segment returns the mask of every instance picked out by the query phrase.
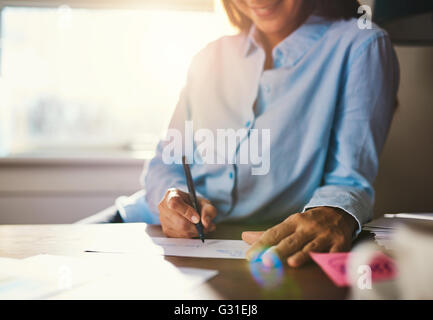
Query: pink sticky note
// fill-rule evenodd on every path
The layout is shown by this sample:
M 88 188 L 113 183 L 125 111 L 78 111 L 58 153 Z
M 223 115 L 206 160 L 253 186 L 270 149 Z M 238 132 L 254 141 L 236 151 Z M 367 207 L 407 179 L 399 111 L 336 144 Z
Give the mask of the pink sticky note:
M 312 258 L 322 269 L 335 284 L 340 287 L 351 285 L 347 276 L 347 263 L 350 256 L 350 252 L 336 253 L 309 253 Z M 372 274 L 372 280 L 373 282 L 393 279 L 396 275 L 396 270 L 395 265 L 392 259 L 381 252 L 377 252 L 377 253 L 369 264 Z

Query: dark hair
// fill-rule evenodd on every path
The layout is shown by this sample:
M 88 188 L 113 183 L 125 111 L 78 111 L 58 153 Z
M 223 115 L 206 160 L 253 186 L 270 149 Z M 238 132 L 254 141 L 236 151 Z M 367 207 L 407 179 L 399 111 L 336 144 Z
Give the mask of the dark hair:
M 354 17 L 358 17 L 357 11 L 360 4 L 357 0 L 297 0 L 302 1 L 309 2 L 312 7 L 314 13 L 331 20 L 348 19 Z M 249 17 L 248 17 L 238 10 L 232 0 L 222 0 L 225 10 L 230 21 L 237 28 L 242 31 L 248 30 L 252 23 Z

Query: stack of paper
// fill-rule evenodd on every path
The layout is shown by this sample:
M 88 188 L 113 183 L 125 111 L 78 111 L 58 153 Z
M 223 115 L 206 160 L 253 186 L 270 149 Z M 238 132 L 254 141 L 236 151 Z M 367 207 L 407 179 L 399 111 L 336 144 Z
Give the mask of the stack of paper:
M 384 217 L 387 218 L 407 219 L 424 220 L 433 221 L 433 213 L 400 213 L 396 214 L 385 214 Z
M 394 250 L 393 239 L 394 232 L 399 229 L 399 226 L 410 220 L 418 220 L 422 221 L 429 220 L 433 220 L 433 213 L 400 213 L 398 214 L 385 214 L 384 217 L 376 219 L 368 223 L 363 226 L 363 230 L 369 231 L 374 234 L 375 242 L 379 245 L 384 247 L 389 250 Z
M 384 247 L 389 250 L 392 250 L 392 241 L 393 235 L 396 229 L 395 220 L 383 217 L 383 218 L 376 219 L 367 224 L 363 226 L 363 230 L 370 231 L 374 236 L 375 242 L 379 245 Z

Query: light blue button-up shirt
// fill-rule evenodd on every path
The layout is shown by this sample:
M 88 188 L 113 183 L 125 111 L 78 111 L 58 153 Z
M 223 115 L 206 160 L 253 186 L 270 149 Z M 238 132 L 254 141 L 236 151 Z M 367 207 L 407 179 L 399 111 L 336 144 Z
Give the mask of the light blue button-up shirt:
M 218 209 L 217 221 L 238 220 L 254 223 L 275 222 L 312 207 L 329 206 L 343 209 L 357 220 L 360 226 L 372 218 L 374 195 L 373 183 L 378 169 L 378 158 L 384 144 L 394 112 L 399 79 L 399 69 L 397 59 L 387 34 L 376 26 L 371 29 L 359 30 L 356 19 L 329 21 L 317 16 L 311 16 L 305 23 L 275 47 L 272 52 L 274 64 L 272 69 L 264 70 L 265 53 L 258 40 L 256 29 L 252 27 L 250 33 L 224 37 L 210 44 L 197 55 L 191 64 L 186 84 L 169 127 L 184 131 L 185 121 L 192 120 L 195 130 L 205 128 L 215 133 L 218 128 L 247 129 L 245 136 L 239 138 L 237 152 L 249 143 L 249 129 L 270 129 L 270 145 L 265 148 L 270 154 L 269 172 L 264 175 L 252 175 L 251 164 L 192 164 L 192 173 L 198 193 L 212 202 Z M 154 219 L 158 214 L 157 206 L 168 188 L 187 189 L 182 165 L 166 164 L 162 160 L 162 151 L 168 142 L 163 140 L 159 144 L 155 156 L 150 162 L 144 175 L 145 198 L 140 200 L 143 207 L 132 206 L 123 214 L 126 221 L 146 221 L 149 211 Z

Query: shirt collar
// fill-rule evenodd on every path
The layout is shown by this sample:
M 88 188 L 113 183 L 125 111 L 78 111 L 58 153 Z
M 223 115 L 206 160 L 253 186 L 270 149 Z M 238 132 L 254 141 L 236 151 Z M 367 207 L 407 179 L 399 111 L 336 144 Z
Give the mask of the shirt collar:
M 294 66 L 308 51 L 326 32 L 333 21 L 331 21 L 319 16 L 311 15 L 300 27 L 293 32 L 273 49 L 273 54 L 274 62 L 284 66 Z M 247 56 L 259 47 L 261 47 L 259 35 L 258 31 L 255 25 L 252 25 L 248 33 L 242 55 Z
M 243 49 L 243 56 L 247 56 L 259 47 L 261 47 L 260 43 L 260 39 L 258 31 L 255 25 L 253 23 L 250 28 L 248 33 L 247 33 L 245 45 Z

